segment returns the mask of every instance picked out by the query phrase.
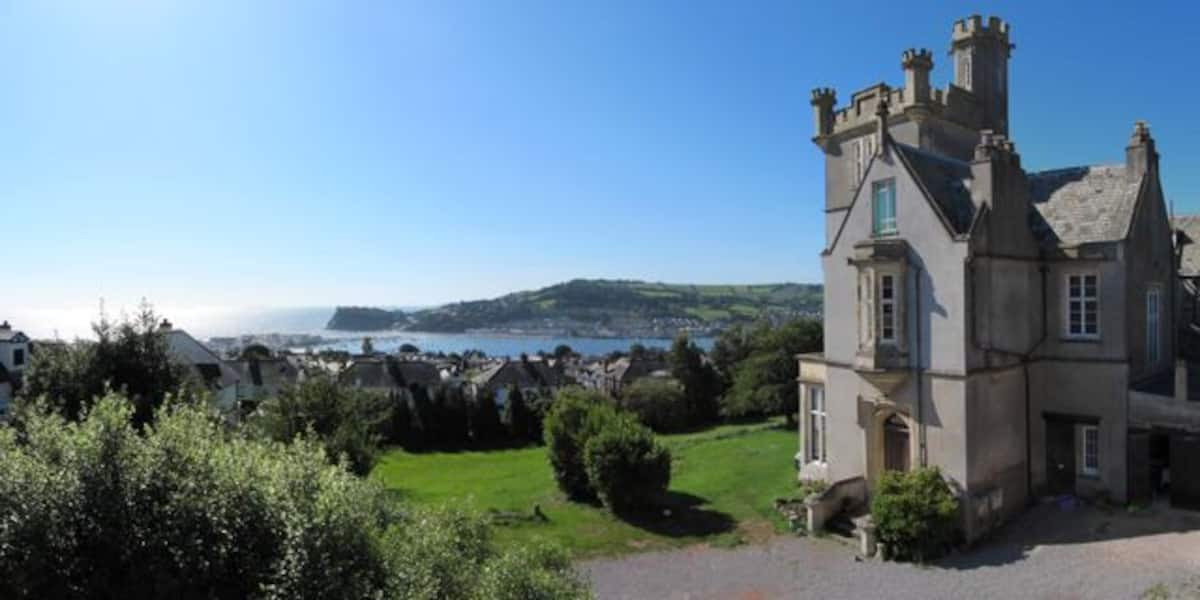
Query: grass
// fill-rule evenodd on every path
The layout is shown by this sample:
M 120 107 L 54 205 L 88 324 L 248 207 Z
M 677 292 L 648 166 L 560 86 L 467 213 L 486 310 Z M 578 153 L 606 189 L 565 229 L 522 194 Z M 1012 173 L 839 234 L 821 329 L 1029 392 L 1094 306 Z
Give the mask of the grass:
M 792 459 L 796 445 L 795 433 L 774 423 L 726 425 L 695 433 L 662 436 L 674 453 L 669 503 L 670 517 L 657 512 L 623 521 L 597 506 L 566 501 L 556 488 L 543 447 L 510 450 L 412 453 L 397 449 L 387 452 L 372 474 L 403 501 L 420 504 L 465 503 L 496 514 L 498 543 L 548 540 L 566 548 L 577 558 L 612 555 L 628 552 L 676 547 L 701 542 L 724 546 L 761 539 L 786 527 L 772 506 L 775 498 L 793 495 L 796 487 Z M 535 504 L 547 519 L 533 518 Z

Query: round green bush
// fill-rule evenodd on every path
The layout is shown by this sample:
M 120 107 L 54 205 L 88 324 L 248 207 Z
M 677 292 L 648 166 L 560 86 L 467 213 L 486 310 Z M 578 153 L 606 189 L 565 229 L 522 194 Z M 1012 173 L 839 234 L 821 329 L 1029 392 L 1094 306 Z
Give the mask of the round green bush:
M 615 512 L 647 507 L 661 500 L 670 480 L 671 460 L 670 451 L 657 442 L 649 429 L 627 416 L 610 422 L 587 441 L 584 451 L 584 460 L 589 481 L 604 505 Z
M 543 433 L 549 459 L 558 486 L 569 497 L 575 499 L 589 499 L 595 496 L 584 463 L 584 447 L 588 439 L 608 421 L 616 418 L 616 412 L 608 403 L 607 398 L 597 392 L 574 388 L 567 388 L 559 391 L 543 423 Z
M 882 476 L 872 497 L 871 516 L 876 528 L 878 542 L 885 545 L 888 559 L 922 562 L 942 556 L 953 545 L 958 532 L 959 502 L 936 466 L 905 472 L 887 471 Z
M 624 390 L 620 403 L 621 407 L 636 414 L 641 422 L 657 432 L 667 432 L 684 430 L 690 424 L 684 388 L 676 380 L 651 377 L 645 377 L 634 382 Z

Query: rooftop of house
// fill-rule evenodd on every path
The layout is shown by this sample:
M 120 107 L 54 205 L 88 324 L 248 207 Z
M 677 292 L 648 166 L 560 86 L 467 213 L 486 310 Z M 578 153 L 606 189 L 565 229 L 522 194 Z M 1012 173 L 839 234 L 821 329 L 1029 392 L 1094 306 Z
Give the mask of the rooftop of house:
M 901 143 L 893 144 L 902 158 L 908 165 L 919 183 L 932 198 L 948 221 L 955 233 L 964 234 L 968 232 L 975 214 L 976 207 L 971 197 L 971 169 L 968 163 Z
M 441 382 L 441 376 L 436 366 L 429 362 L 410 360 L 398 360 L 391 358 L 356 358 L 344 370 L 341 377 L 363 387 L 387 388 L 398 387 L 406 387 L 411 384 L 426 386 L 436 385 Z
M 1130 228 L 1142 178 L 1128 177 L 1125 164 L 1114 165 L 1080 166 L 1032 173 L 1028 174 L 1030 200 L 1035 209 L 1031 226 L 1035 235 L 1046 246 L 1072 247 L 1090 243 L 1118 241 L 1125 238 Z
M 1172 226 L 1184 235 L 1179 271 L 1180 275 L 1192 277 L 1200 275 L 1200 215 L 1177 216 L 1172 217 Z

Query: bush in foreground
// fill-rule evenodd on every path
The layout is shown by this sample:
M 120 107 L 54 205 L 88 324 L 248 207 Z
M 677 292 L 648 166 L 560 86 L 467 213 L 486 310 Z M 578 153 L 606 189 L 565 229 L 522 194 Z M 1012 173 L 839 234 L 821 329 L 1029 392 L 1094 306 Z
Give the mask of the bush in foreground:
M 885 545 L 888 559 L 923 562 L 937 558 L 945 553 L 956 539 L 958 520 L 958 500 L 937 468 L 922 468 L 907 472 L 885 471 L 872 498 L 871 512 L 879 542 Z
M 585 442 L 584 459 L 589 483 L 606 507 L 616 512 L 652 505 L 662 499 L 670 480 L 671 460 L 670 452 L 655 440 L 652 431 L 631 418 L 623 416 L 608 423 Z
M 22 439 L 11 429 L 0 430 L 0 598 L 30 598 L 581 598 L 588 593 L 558 555 L 517 550 L 502 556 L 490 544 L 487 525 L 479 516 L 453 511 L 398 512 L 379 487 L 327 462 L 324 450 L 315 442 L 275 443 L 233 433 L 198 407 L 186 406 L 164 411 L 140 434 L 132 423 L 132 408 L 126 399 L 113 394 L 102 399 L 76 424 L 54 414 L 30 413 Z M 522 569 L 497 574 L 497 570 L 518 562 Z
M 571 499 L 588 499 L 595 496 L 589 481 L 584 460 L 584 448 L 588 439 L 604 425 L 604 421 L 617 418 L 615 411 L 608 403 L 607 398 L 598 392 L 576 388 L 566 388 L 559 391 L 544 421 L 543 430 L 549 460 L 558 486 Z

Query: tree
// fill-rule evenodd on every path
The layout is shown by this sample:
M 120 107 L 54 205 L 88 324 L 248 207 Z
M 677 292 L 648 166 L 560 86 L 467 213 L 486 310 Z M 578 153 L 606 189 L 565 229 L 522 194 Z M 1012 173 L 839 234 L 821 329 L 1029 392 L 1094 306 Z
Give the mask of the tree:
M 365 476 L 374 465 L 381 436 L 391 418 L 391 402 L 383 396 L 343 385 L 330 376 L 316 376 L 281 389 L 278 395 L 263 402 L 252 419 L 253 426 L 270 438 L 283 443 L 312 434 L 320 441 L 331 461 L 344 461 L 352 473 Z
M 553 355 L 558 360 L 568 358 L 576 353 L 574 351 L 568 344 L 559 344 L 554 348 Z
M 170 396 L 192 399 L 198 396 L 201 385 L 188 367 L 178 361 L 171 353 L 165 329 L 149 304 L 143 301 L 136 315 L 114 324 L 103 313 L 92 326 L 96 340 L 42 348 L 33 356 L 24 374 L 21 405 L 44 397 L 47 405 L 69 420 L 78 420 L 82 413 L 109 390 L 118 391 L 134 405 L 133 422 L 138 428 L 150 421 L 155 410 Z
M 431 447 L 439 443 L 440 428 L 437 416 L 437 410 L 425 387 L 416 384 L 408 385 L 406 391 L 411 400 L 412 408 L 412 425 L 414 447 L 419 448 Z
M 372 338 L 368 336 L 367 337 L 363 337 L 361 346 L 362 354 L 367 356 L 371 356 L 375 354 L 375 350 Z
M 482 516 L 462 510 L 397 509 L 381 488 L 328 464 L 323 448 L 312 440 L 281 444 L 228 432 L 228 425 L 196 405 L 179 405 L 157 413 L 154 426 L 139 432 L 132 425 L 132 402 L 115 394 L 104 397 L 76 424 L 45 410 L 30 410 L 24 437 L 9 428 L 0 429 L 0 573 L 0 597 L 17 600 L 48 598 L 338 598 L 464 598 L 468 600 L 587 599 L 588 591 L 559 550 L 516 546 L 501 554 L 491 542 L 491 529 Z
M 657 443 L 651 430 L 625 415 L 619 418 L 608 420 L 584 444 L 584 461 L 589 484 L 606 507 L 616 513 L 649 507 L 660 501 L 665 493 L 670 481 L 671 455 L 664 445 Z
M 508 392 L 502 419 L 508 429 L 509 436 L 519 443 L 525 443 L 531 440 L 532 430 L 532 415 L 519 386 L 511 385 Z
M 690 425 L 701 425 L 715 420 L 718 414 L 718 406 L 717 399 L 720 393 L 719 383 L 715 370 L 705 361 L 703 353 L 688 337 L 686 332 L 681 332 L 674 340 L 668 356 L 668 364 L 674 378 L 682 384 L 685 398 L 685 405 Z
M 823 344 L 821 323 L 811 319 L 799 319 L 774 329 L 764 322 L 751 333 L 749 355 L 733 365 L 731 385 L 722 398 L 721 412 L 727 416 L 760 415 L 786 415 L 791 422 L 798 405 L 798 389 L 795 382 L 798 375 L 798 364 L 795 356 L 800 353 L 820 351 Z
M 584 459 L 584 451 L 587 440 L 604 425 L 605 421 L 616 417 L 616 413 L 605 396 L 594 390 L 587 390 L 577 387 L 570 387 L 559 390 L 543 424 L 544 436 L 549 461 L 558 486 L 569 498 L 578 500 L 594 498 L 594 491 L 589 482 Z
M 635 381 L 623 390 L 619 403 L 621 408 L 636 414 L 642 423 L 659 433 L 683 430 L 689 426 L 689 419 L 684 392 L 681 385 L 676 380 L 654 377 L 644 377 Z
M 640 343 L 634 343 L 630 345 L 628 354 L 630 358 L 638 359 L 646 357 L 647 352 L 647 347 Z
M 483 389 L 478 392 L 472 406 L 471 430 L 473 439 L 478 443 L 491 444 L 498 442 L 502 437 L 504 432 L 494 394 L 491 390 Z
M 413 414 L 409 394 L 402 391 L 390 393 L 388 397 L 392 406 L 390 418 L 382 432 L 382 440 L 386 443 L 407 448 L 414 448 L 418 447 L 413 431 Z
M 419 348 L 413 344 L 409 343 L 402 343 L 399 347 L 399 352 L 404 353 L 415 354 L 420 352 Z
M 438 385 L 434 395 L 434 402 L 438 434 L 437 440 L 439 445 L 449 447 L 461 447 L 470 442 L 470 431 L 468 406 L 460 388 L 456 386 L 444 385 Z
M 737 364 L 748 357 L 752 350 L 752 338 L 751 331 L 743 325 L 737 324 L 722 330 L 715 340 L 709 355 L 717 372 L 721 376 L 724 386 L 732 384 L 733 372 Z

